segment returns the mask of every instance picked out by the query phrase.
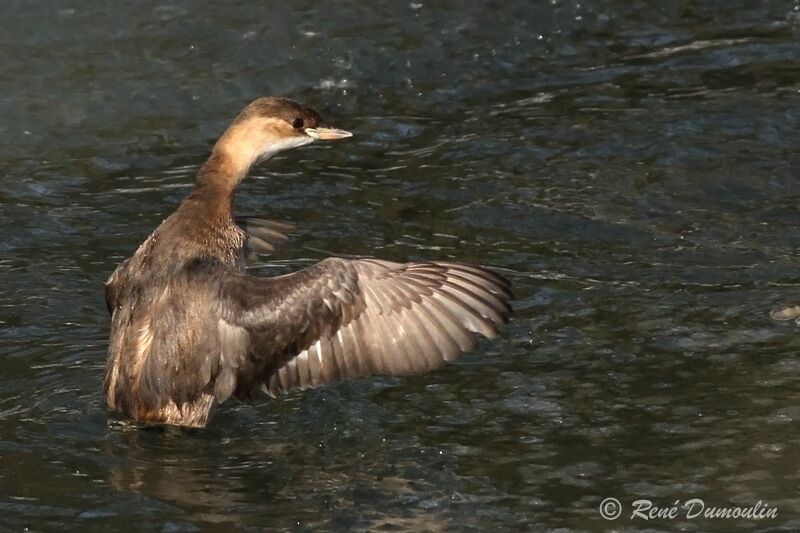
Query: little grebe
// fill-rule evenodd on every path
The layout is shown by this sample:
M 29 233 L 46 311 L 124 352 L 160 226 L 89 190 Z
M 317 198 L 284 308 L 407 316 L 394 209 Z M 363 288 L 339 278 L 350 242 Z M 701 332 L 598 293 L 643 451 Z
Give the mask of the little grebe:
M 219 139 L 199 173 L 192 193 L 141 245 L 133 256 L 121 263 L 106 282 L 106 298 L 111 318 L 110 344 L 104 386 L 108 409 L 141 422 L 192 427 L 205 427 L 217 406 L 233 395 L 242 400 L 253 399 L 261 389 L 270 395 L 372 374 L 407 375 L 433 370 L 476 346 L 475 332 L 490 338 L 510 315 L 508 281 L 484 268 L 442 261 L 404 264 L 374 259 L 329 258 L 300 271 L 276 277 L 259 277 L 244 273 L 244 252 L 252 248 L 270 249 L 270 243 L 283 239 L 284 226 L 257 219 L 233 219 L 232 208 L 234 192 L 251 167 L 281 151 L 318 141 L 348 138 L 352 133 L 326 126 L 317 111 L 287 99 L 261 98 L 248 105 Z

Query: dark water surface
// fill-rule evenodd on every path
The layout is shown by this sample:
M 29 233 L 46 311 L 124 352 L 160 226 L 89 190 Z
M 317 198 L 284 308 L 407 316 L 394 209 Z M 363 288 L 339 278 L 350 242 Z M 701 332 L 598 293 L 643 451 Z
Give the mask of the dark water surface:
M 0 530 L 142 530 L 167 531 L 266 529 L 496 530 L 634 528 L 673 529 L 800 528 L 800 327 L 769 321 L 770 306 L 800 298 L 800 155 L 800 3 L 788 1 L 647 2 L 643 1 L 327 2 L 297 0 L 285 2 L 4 2 L 0 49 L 0 465 Z M 102 289 L 106 277 L 181 200 L 216 136 L 248 100 L 265 94 L 287 95 L 316 106 L 332 122 L 357 134 L 351 141 L 286 153 L 255 172 L 240 191 L 238 211 L 298 222 L 299 232 L 262 272 L 295 269 L 334 252 L 394 259 L 453 258 L 494 266 L 515 283 L 517 315 L 504 334 L 445 370 L 414 379 L 368 379 L 249 405 L 227 403 L 207 431 L 157 433 L 110 425 L 100 395 L 108 329 Z M 715 506 L 767 503 L 779 511 L 775 520 L 629 520 L 630 503 L 641 497 L 663 506 L 697 497 Z M 622 519 L 606 523 L 597 508 L 605 497 L 617 497 L 627 509 Z

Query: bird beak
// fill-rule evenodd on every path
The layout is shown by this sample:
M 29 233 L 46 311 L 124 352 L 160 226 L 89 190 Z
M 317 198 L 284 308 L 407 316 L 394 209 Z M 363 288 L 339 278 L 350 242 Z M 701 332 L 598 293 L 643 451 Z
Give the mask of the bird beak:
M 321 126 L 316 128 L 307 128 L 304 130 L 307 135 L 315 139 L 324 140 L 336 140 L 351 137 L 353 134 L 347 131 L 335 128 L 325 126 Z

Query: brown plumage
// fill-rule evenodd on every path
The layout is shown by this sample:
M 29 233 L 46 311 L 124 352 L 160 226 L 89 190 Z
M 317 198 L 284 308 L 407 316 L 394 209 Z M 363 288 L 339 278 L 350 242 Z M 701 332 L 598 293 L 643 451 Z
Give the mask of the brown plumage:
M 245 401 L 264 391 L 271 395 L 373 374 L 410 375 L 437 368 L 476 346 L 475 333 L 492 338 L 510 315 L 508 281 L 484 268 L 443 261 L 403 264 L 373 259 L 330 258 L 291 274 L 267 278 L 245 274 L 244 259 L 250 254 L 270 252 L 292 226 L 250 217 L 234 218 L 231 209 L 234 191 L 251 166 L 283 150 L 315 141 L 349 137 L 350 133 L 325 126 L 316 111 L 286 99 L 262 98 L 248 105 L 217 142 L 190 195 L 111 276 L 106 285 L 106 299 L 111 316 L 111 336 L 104 388 L 110 410 L 138 421 L 194 427 L 206 426 L 215 408 L 232 395 Z

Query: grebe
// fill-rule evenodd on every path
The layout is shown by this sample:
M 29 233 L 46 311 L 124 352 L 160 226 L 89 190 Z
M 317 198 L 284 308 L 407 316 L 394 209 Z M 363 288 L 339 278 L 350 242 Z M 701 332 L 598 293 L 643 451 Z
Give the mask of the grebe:
M 329 258 L 294 273 L 273 277 L 258 277 L 244 272 L 244 254 L 250 248 L 267 248 L 284 237 L 285 226 L 256 219 L 236 219 L 231 212 L 235 190 L 252 166 L 290 148 L 351 137 L 351 133 L 325 125 L 317 111 L 288 99 L 267 97 L 255 100 L 242 111 L 216 143 L 208 160 L 199 170 L 193 191 L 167 219 L 115 270 L 106 283 L 106 299 L 111 318 L 110 344 L 104 386 L 108 409 L 140 422 L 204 428 L 217 406 L 231 396 L 250 401 L 262 390 L 270 395 L 372 374 L 411 375 L 434 369 L 476 347 L 474 332 L 490 338 L 510 315 L 510 285 L 504 278 L 483 268 L 444 261 L 401 263 L 372 259 Z

